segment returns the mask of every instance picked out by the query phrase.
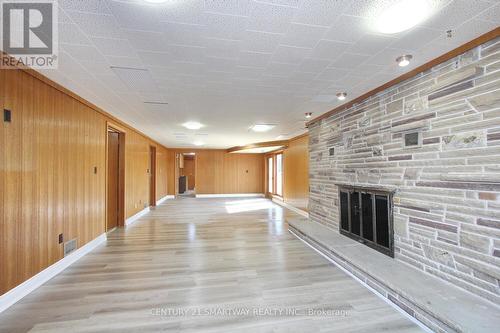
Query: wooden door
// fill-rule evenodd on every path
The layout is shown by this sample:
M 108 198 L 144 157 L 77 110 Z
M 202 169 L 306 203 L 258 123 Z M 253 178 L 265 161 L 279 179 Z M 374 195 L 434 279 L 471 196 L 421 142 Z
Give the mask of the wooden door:
M 149 206 L 156 206 L 156 147 L 150 146 L 150 152 L 149 171 L 148 169 L 149 175 Z
M 107 203 L 107 231 L 108 231 L 118 226 L 119 206 L 119 137 L 119 133 L 113 132 L 108 132 L 108 180 Z

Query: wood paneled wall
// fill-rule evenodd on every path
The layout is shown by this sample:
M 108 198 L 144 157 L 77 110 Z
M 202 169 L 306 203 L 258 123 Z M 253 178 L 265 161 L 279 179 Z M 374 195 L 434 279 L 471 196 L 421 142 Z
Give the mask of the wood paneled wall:
M 171 149 L 169 152 L 169 166 L 171 171 L 168 173 L 173 176 L 169 179 L 169 183 L 174 184 L 175 180 L 173 175 L 173 171 L 175 167 L 175 153 L 196 152 L 196 194 L 223 194 L 246 193 L 264 193 L 264 185 L 263 181 L 264 173 L 264 158 L 263 154 L 230 154 L 223 150 L 193 150 Z M 173 184 L 169 189 L 169 194 L 174 194 Z
M 308 151 L 309 143 L 309 137 L 306 135 L 297 138 L 290 141 L 287 149 L 285 149 L 283 153 L 284 163 L 284 186 L 283 197 L 285 202 L 295 207 L 306 211 L 308 210 L 309 194 L 309 155 Z
M 23 70 L 0 70 L 0 108 L 12 110 L 12 123 L 1 122 L 0 132 L 0 295 L 26 280 L 63 257 L 63 245 L 58 242 L 59 234 L 63 234 L 66 241 L 77 237 L 79 248 L 105 231 L 106 173 L 106 135 L 107 121 L 117 121 L 95 109 L 48 81 L 43 81 Z M 167 191 L 167 150 L 131 128 L 127 126 L 126 139 L 126 166 L 125 209 L 127 218 L 144 208 L 140 204 L 148 201 L 148 183 L 147 172 L 150 145 L 157 146 L 158 158 L 157 192 L 160 199 Z

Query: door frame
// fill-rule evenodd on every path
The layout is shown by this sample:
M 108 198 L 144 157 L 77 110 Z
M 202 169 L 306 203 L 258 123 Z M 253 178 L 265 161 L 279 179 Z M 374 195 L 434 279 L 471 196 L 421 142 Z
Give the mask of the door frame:
M 157 157 L 156 152 L 157 154 L 156 146 L 150 145 L 149 148 L 149 158 L 150 162 L 149 171 L 149 207 L 155 207 L 156 205 L 156 180 L 157 176 L 156 174 L 157 166 L 156 168 Z
M 106 142 L 105 147 L 106 147 L 105 170 L 106 170 L 105 175 L 106 194 L 105 207 L 106 216 L 105 221 L 104 230 L 107 231 L 108 221 L 108 204 L 107 200 L 108 196 L 108 145 L 109 147 L 108 138 L 108 132 L 110 131 L 115 132 L 119 134 L 119 155 L 118 186 L 118 221 L 117 226 L 121 227 L 125 226 L 125 153 L 126 131 L 124 128 L 117 124 L 109 121 L 107 121 L 106 126 L 105 138 Z
M 284 165 L 285 164 L 284 151 L 281 149 L 265 154 L 265 178 L 266 182 L 265 185 L 266 197 L 271 198 L 275 197 L 283 199 L 285 186 Z M 281 172 L 282 172 L 281 176 L 282 186 L 282 195 L 277 194 L 277 155 L 282 155 L 282 168 Z M 272 175 L 273 179 L 272 181 L 273 187 L 272 191 L 269 191 L 269 159 L 273 160 L 272 161 L 273 169 Z

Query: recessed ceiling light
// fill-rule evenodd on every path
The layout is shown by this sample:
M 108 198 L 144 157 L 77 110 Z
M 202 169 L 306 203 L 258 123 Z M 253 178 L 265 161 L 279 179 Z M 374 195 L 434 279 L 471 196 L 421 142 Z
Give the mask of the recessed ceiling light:
M 203 127 L 203 125 L 202 124 L 198 122 L 190 121 L 191 122 L 187 122 L 182 125 L 183 126 L 188 129 L 193 130 L 197 130 Z
M 311 112 L 307 112 L 306 114 L 305 112 L 305 117 L 306 119 L 310 119 L 312 117 L 312 113 Z
M 347 93 L 343 92 L 339 93 L 335 96 L 337 96 L 338 100 L 342 101 L 346 99 L 347 95 Z
M 256 132 L 265 132 L 270 130 L 274 128 L 275 126 L 276 125 L 268 124 L 256 124 L 251 127 L 251 131 L 252 130 Z
M 404 67 L 409 65 L 411 59 L 413 58 L 412 55 L 404 55 L 397 58 L 396 61 L 400 67 Z
M 411 28 L 426 19 L 432 13 L 432 6 L 428 0 L 399 0 L 393 5 L 387 8 L 375 19 L 374 26 L 377 31 L 388 34 L 394 34 Z
M 201 141 L 195 141 L 194 144 L 196 146 L 201 146 L 205 145 L 205 143 Z

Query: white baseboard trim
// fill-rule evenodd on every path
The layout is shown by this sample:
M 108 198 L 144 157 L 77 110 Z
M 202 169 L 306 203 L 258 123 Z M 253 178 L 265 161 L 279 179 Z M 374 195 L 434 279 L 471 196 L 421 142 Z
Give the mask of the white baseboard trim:
M 159 205 L 166 201 L 166 200 L 171 199 L 175 199 L 175 196 L 173 195 L 167 195 L 157 201 L 156 204 L 157 205 Z
M 134 223 L 141 217 L 150 211 L 150 207 L 147 207 L 142 210 L 134 215 L 126 219 L 125 223 L 125 227 L 129 227 L 130 226 Z
M 264 194 L 252 193 L 239 193 L 237 194 L 198 194 L 197 193 L 196 198 L 231 198 L 250 197 L 265 197 L 265 195 Z
M 106 234 L 104 233 L 68 255 L 40 272 L 26 281 L 9 291 L 0 297 L 0 313 L 1 313 L 52 278 L 85 255 L 107 240 Z
M 288 204 L 282 200 L 274 198 L 272 200 L 273 202 L 286 208 L 304 217 L 309 218 L 309 213 L 307 212 L 297 208 L 289 204 Z

